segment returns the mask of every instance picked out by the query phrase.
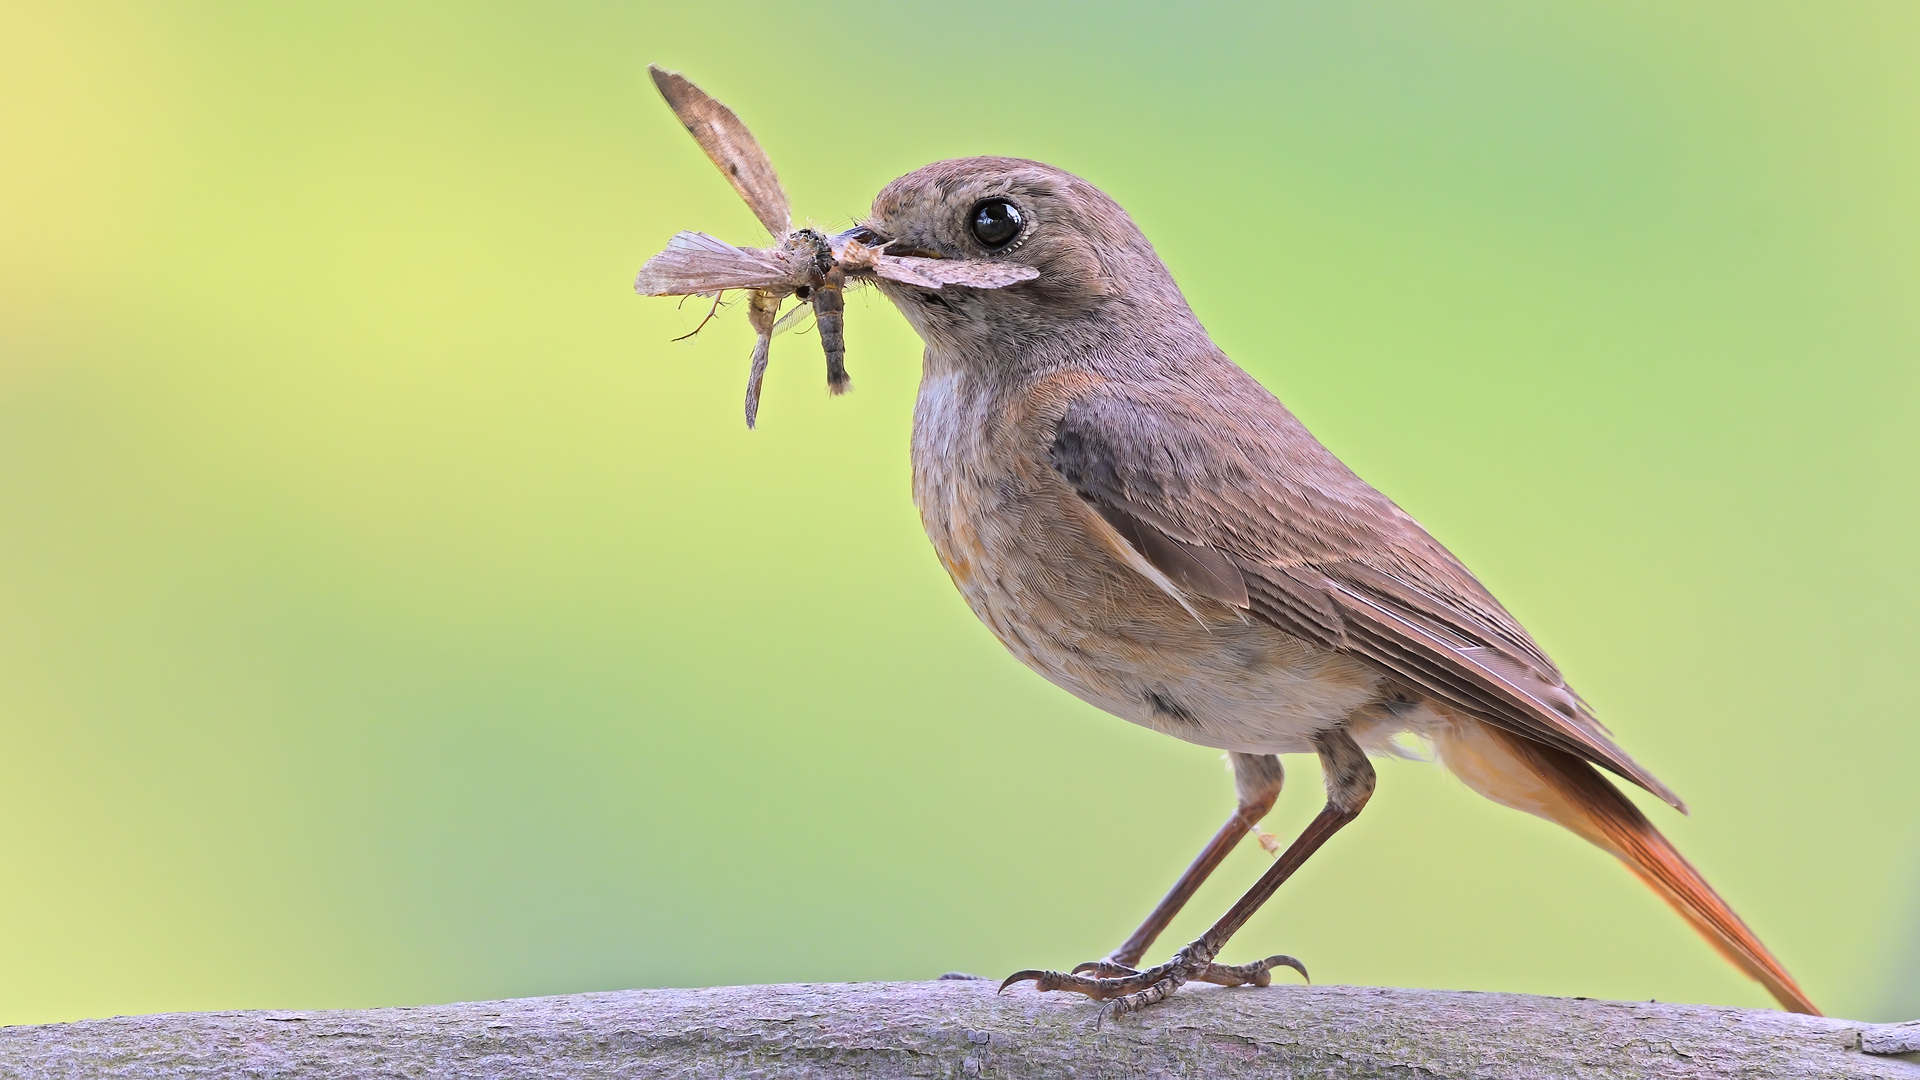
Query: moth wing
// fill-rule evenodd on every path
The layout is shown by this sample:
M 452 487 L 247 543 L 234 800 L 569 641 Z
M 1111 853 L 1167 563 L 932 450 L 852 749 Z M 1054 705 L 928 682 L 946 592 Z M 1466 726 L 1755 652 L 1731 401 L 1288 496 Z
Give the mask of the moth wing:
M 688 249 L 730 254 L 745 250 L 709 234 L 696 231 L 682 231 L 671 238 L 668 245 L 670 249 Z
M 878 256 L 876 260 L 876 272 L 893 280 L 915 284 L 898 275 L 904 272 L 935 283 L 934 287 L 950 285 L 978 288 L 1000 288 L 1039 277 L 1039 268 L 1024 265 L 973 260 L 952 260 L 905 256 Z
M 813 309 L 811 305 L 806 303 L 796 305 L 774 323 L 770 332 L 771 336 L 777 336 L 797 327 L 809 316 L 813 314 Z
M 790 204 L 767 155 L 735 113 L 680 74 L 650 64 L 649 71 L 657 88 L 681 122 L 771 235 L 784 238 L 791 230 Z
M 910 263 L 917 262 L 932 262 L 938 260 L 915 259 L 879 254 L 871 256 L 872 269 L 879 277 L 920 288 L 937 289 L 943 284 L 940 280 L 920 272 Z
M 793 270 L 777 252 L 741 249 L 702 232 L 681 232 L 672 239 L 666 248 L 643 265 L 635 280 L 635 291 L 643 295 L 709 295 L 729 289 L 792 290 Z

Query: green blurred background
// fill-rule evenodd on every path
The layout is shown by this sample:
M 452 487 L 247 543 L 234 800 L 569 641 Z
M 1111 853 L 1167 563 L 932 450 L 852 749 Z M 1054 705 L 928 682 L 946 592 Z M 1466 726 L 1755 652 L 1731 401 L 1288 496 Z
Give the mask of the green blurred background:
M 1691 800 L 1695 816 L 1655 815 L 1830 1012 L 1877 1020 L 1920 1015 L 1920 711 L 1914 702 L 1920 538 L 1920 9 L 1908 4 L 1255 4 L 1207 9 L 1017 4 L 8 5 L 0 36 L 0 1023 L 193 1008 L 368 1006 L 656 985 L 911 978 L 1067 964 L 1104 953 L 1131 929 L 1232 803 L 1220 756 L 1099 715 L 1018 666 L 969 615 L 926 546 L 908 496 L 907 438 L 919 347 L 875 294 L 849 299 L 851 397 L 829 401 L 812 337 L 780 339 L 757 433 L 738 416 L 749 336 L 737 309 L 680 345 L 701 312 L 630 294 L 633 270 L 681 227 L 758 243 L 759 229 L 653 93 L 644 64 L 678 67 L 739 110 L 770 150 L 803 216 L 841 226 L 889 179 L 936 158 L 991 152 L 1043 158 L 1093 179 L 1134 212 L 1221 343 L 1354 465 L 1459 552 L 1556 655 L 1628 749 Z M 1390 762 L 1371 810 L 1247 927 L 1235 953 L 1297 952 L 1320 980 L 1761 1005 L 1768 1002 L 1611 860 L 1546 824 L 1481 801 L 1432 765 Z M 1199 931 L 1263 865 L 1249 843 L 1167 936 L 1167 948 Z M 1301 758 L 1272 828 L 1296 828 L 1319 803 L 1313 763 Z

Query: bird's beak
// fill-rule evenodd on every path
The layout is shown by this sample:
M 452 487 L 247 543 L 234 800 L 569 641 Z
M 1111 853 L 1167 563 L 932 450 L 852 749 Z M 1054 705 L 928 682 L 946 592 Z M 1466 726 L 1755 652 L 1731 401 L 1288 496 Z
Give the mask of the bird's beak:
M 887 255 L 936 259 L 949 258 L 945 253 L 923 248 L 904 249 L 896 246 L 900 240 L 885 235 L 867 224 L 862 224 L 830 237 L 830 243 L 836 252 L 843 249 L 848 241 L 854 241 Z
M 874 248 L 881 248 L 891 241 L 867 225 L 861 224 L 835 235 L 830 238 L 830 242 L 835 251 L 841 248 L 849 241 L 856 241 L 863 245 Z

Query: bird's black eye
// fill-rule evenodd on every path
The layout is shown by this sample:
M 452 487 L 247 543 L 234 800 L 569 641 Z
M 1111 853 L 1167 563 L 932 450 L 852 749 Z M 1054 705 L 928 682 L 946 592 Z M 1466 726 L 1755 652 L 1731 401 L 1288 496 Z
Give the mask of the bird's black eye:
M 982 245 L 991 250 L 1003 248 L 1020 235 L 1024 224 L 1023 216 L 1017 206 L 1002 197 L 981 201 L 972 210 L 969 223 L 973 235 Z

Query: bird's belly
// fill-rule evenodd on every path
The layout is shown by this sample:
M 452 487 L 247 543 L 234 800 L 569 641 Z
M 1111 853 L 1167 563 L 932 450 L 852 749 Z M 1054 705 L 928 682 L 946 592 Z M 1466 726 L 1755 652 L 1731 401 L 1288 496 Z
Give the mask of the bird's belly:
M 930 445 L 924 392 L 915 441 L 915 496 L 928 536 L 966 603 L 1015 656 L 1056 685 L 1116 716 L 1201 745 L 1249 753 L 1307 752 L 1310 735 L 1333 726 L 1378 697 L 1382 675 L 1359 661 L 1312 645 L 1210 600 L 1189 598 L 1200 618 L 1101 546 L 1075 493 L 1046 473 L 993 465 L 1006 457 L 961 437 Z
M 1058 621 L 1042 624 L 1025 615 L 1028 609 L 998 603 L 996 597 L 968 594 L 969 604 L 1016 656 L 1046 678 L 1093 705 L 1129 721 L 1201 745 L 1246 753 L 1311 752 L 1311 735 L 1334 726 L 1378 697 L 1379 676 L 1359 663 L 1261 625 L 1209 618 L 1207 628 L 1192 620 L 1193 633 L 1169 633 L 1167 626 L 1150 633 Z

